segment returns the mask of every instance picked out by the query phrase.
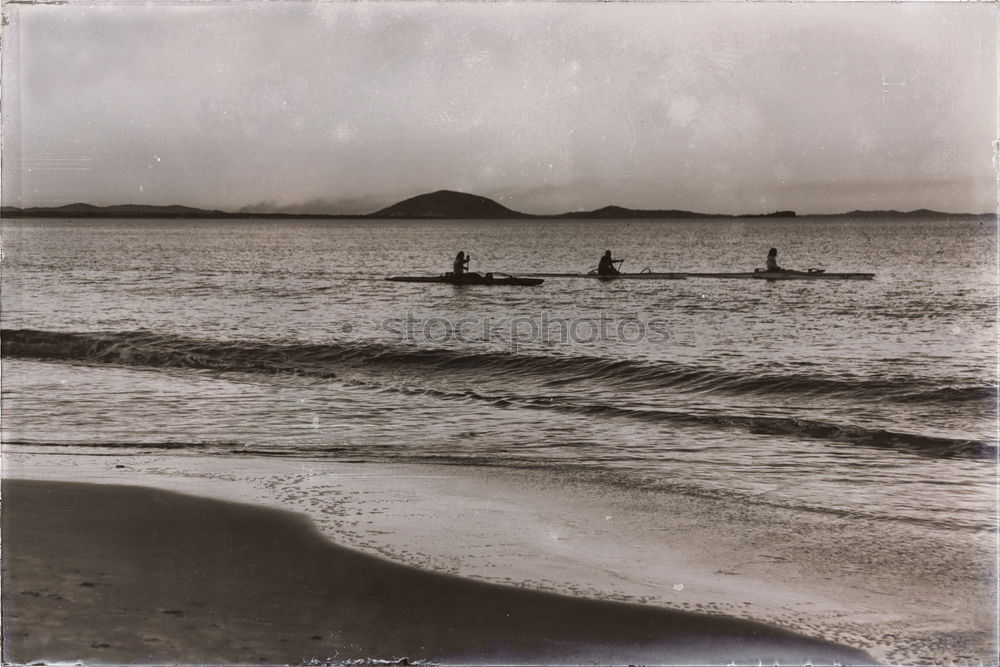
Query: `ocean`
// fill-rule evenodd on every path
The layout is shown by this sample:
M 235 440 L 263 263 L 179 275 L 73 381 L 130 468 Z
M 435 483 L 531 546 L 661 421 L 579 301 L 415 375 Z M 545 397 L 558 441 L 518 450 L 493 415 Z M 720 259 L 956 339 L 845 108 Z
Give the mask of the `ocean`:
M 553 471 L 576 467 L 635 485 L 678 485 L 697 493 L 721 493 L 812 509 L 973 529 L 992 524 L 989 507 L 996 440 L 996 239 L 993 225 L 978 220 L 808 218 L 662 221 L 319 221 L 5 220 L 3 327 L 5 441 L 8 447 L 172 449 L 213 457 L 248 455 L 534 467 Z M 472 255 L 472 270 L 520 273 L 539 271 L 587 271 L 607 247 L 626 260 L 624 270 L 741 271 L 762 265 L 768 246 L 777 246 L 784 266 L 877 273 L 874 281 L 762 281 L 703 279 L 611 282 L 554 278 L 531 288 L 391 283 L 385 276 L 443 273 L 458 249 Z
M 905 535 L 930 531 L 958 545 L 994 532 L 997 429 L 997 236 L 993 222 L 967 218 L 804 218 L 791 219 L 442 221 L 438 220 L 215 220 L 9 219 L 3 221 L 3 434 L 5 455 L 30 456 L 184 456 L 219 469 L 228 461 L 269 460 L 456 465 L 499 470 L 528 470 L 553 484 L 569 478 L 612 489 L 678 493 L 738 507 L 757 506 L 827 519 L 860 520 Z M 471 255 L 471 270 L 513 273 L 588 271 L 609 248 L 628 271 L 749 271 L 761 265 L 773 245 L 783 267 L 876 273 L 872 281 L 782 281 L 702 279 L 604 282 L 578 278 L 549 278 L 539 287 L 463 286 L 387 282 L 385 276 L 443 273 L 460 249 Z

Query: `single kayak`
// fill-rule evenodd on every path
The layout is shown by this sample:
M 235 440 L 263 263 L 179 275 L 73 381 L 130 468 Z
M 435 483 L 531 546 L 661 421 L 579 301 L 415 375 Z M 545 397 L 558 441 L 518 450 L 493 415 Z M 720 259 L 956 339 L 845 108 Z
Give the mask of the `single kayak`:
M 687 274 L 681 273 L 665 273 L 643 272 L 637 273 L 599 274 L 595 273 L 531 273 L 526 275 L 538 277 L 567 278 L 586 278 L 602 280 L 636 279 L 641 280 L 669 280 L 684 279 Z
M 541 285 L 545 280 L 534 278 L 523 278 L 504 274 L 497 276 L 492 273 L 481 274 L 477 273 L 469 273 L 458 276 L 451 273 L 435 276 L 397 276 L 385 278 L 389 281 L 423 283 L 441 283 L 457 285 L 496 285 L 519 286 L 534 286 Z
M 873 280 L 875 273 L 847 273 L 827 272 L 823 270 L 798 271 L 788 270 L 777 272 L 758 270 L 752 272 L 730 273 L 687 273 L 686 276 L 692 278 L 748 279 L 777 280 Z

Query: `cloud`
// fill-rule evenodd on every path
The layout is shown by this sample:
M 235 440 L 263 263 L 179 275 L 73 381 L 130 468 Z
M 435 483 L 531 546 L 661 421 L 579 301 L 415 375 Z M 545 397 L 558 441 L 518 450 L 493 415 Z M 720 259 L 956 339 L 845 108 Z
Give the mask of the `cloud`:
M 510 3 L 248 3 L 228 4 L 5 6 L 18 31 L 20 60 L 5 48 L 5 72 L 17 71 L 15 91 L 5 86 L 5 137 L 16 131 L 23 166 L 38 156 L 88 158 L 93 168 L 84 175 L 48 170 L 4 172 L 4 198 L 27 198 L 26 204 L 58 204 L 67 193 L 99 203 L 179 203 L 237 210 L 256 202 L 315 207 L 392 201 L 439 188 L 518 195 L 524 208 L 553 211 L 615 203 L 642 208 L 758 207 L 761 191 L 779 199 L 792 175 L 829 185 L 827 192 L 854 192 L 854 181 L 882 177 L 918 184 L 946 173 L 972 184 L 991 173 L 989 143 L 995 136 L 996 99 L 994 9 L 970 4 L 909 3 L 862 6 L 837 3 Z M 914 208 L 942 202 L 943 190 L 908 188 Z M 993 196 L 968 187 L 977 210 Z M 887 93 L 882 80 L 907 82 Z M 895 202 L 898 189 L 881 195 Z M 163 158 L 150 171 L 151 156 Z
M 696 117 L 700 106 L 697 100 L 693 97 L 684 95 L 670 102 L 667 113 L 672 125 L 679 127 L 686 127 L 692 123 Z
M 306 200 L 293 202 L 269 201 L 262 201 L 242 207 L 238 212 L 245 213 L 283 213 L 306 214 L 353 215 L 363 215 L 377 211 L 395 202 L 393 199 L 384 197 L 362 196 L 358 197 L 346 197 L 335 199 L 329 199 L 318 197 Z

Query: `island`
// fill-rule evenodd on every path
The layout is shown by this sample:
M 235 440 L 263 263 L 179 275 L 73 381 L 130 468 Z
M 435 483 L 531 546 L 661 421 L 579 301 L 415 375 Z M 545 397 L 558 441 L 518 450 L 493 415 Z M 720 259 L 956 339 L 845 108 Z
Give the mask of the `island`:
M 721 214 L 672 209 L 633 209 L 616 205 L 610 205 L 595 209 L 544 215 L 515 211 L 487 197 L 449 190 L 439 190 L 434 192 L 418 195 L 370 213 L 340 214 L 274 212 L 234 212 L 177 205 L 160 206 L 132 204 L 105 206 L 77 203 L 54 207 L 37 207 L 21 208 L 9 206 L 0 207 L 0 217 L 47 218 L 63 217 L 76 218 L 111 218 L 272 219 L 422 219 L 503 220 L 601 219 L 608 220 L 635 219 L 714 219 L 727 220 L 749 218 L 798 218 L 796 211 L 782 210 L 759 214 Z M 809 217 L 970 217 L 996 218 L 995 213 L 950 213 L 919 209 L 911 212 L 858 210 L 840 214 L 809 214 Z

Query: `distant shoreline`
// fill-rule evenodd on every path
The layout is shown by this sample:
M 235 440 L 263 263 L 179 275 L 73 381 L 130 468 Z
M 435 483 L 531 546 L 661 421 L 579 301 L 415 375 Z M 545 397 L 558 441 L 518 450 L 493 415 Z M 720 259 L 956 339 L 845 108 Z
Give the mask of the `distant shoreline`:
M 460 220 L 533 220 L 588 219 L 611 220 L 651 219 L 660 220 L 699 219 L 727 220 L 765 218 L 830 217 L 879 218 L 891 217 L 906 218 L 947 217 L 966 218 L 996 218 L 996 213 L 953 213 L 921 209 L 910 211 L 884 210 L 860 210 L 830 214 L 798 214 L 790 209 L 758 214 L 719 214 L 670 209 L 666 210 L 633 209 L 617 206 L 608 206 L 593 210 L 543 215 L 515 211 L 487 198 L 463 193 L 443 190 L 414 197 L 371 213 L 352 213 L 348 214 L 273 212 L 236 212 L 203 209 L 185 206 L 131 205 L 96 206 L 84 203 L 78 203 L 55 207 L 0 207 L 0 217 L 49 218 L 53 217 L 193 219 L 253 219 L 290 220 L 362 219 L 381 220 L 393 219 Z
M 601 216 L 568 213 L 552 215 L 538 215 L 526 214 L 515 217 L 436 216 L 381 216 L 373 214 L 274 213 L 242 213 L 205 211 L 188 213 L 152 212 L 132 213 L 110 212 L 69 212 L 56 209 L 22 210 L 15 207 L 5 207 L 0 213 L 0 218 L 64 218 L 177 219 L 229 219 L 324 220 L 478 220 L 486 221 L 501 220 L 686 220 L 694 219 L 725 220 L 772 218 L 898 218 L 915 219 L 937 217 L 972 219 L 976 218 L 993 219 L 998 218 L 996 213 L 977 213 L 874 211 L 822 214 L 777 215 L 773 213 L 765 214 L 716 214 L 692 213 L 688 215 L 663 216 L 659 215 Z
M 548 220 L 601 219 L 605 220 L 626 219 L 731 219 L 790 217 L 816 217 L 814 216 L 793 216 L 770 214 L 729 215 L 693 213 L 689 215 L 660 216 L 653 215 L 611 216 L 596 216 L 587 214 L 525 215 L 513 217 L 447 216 L 428 215 L 420 216 L 395 216 L 368 214 L 269 213 L 238 213 L 205 211 L 180 214 L 167 212 L 122 213 L 118 212 L 87 212 L 83 213 L 54 210 L 21 210 L 5 208 L 0 214 L 1 217 L 46 218 L 73 217 L 78 218 L 140 218 L 193 219 L 345 219 L 368 220 Z M 839 217 L 836 213 L 823 217 Z

